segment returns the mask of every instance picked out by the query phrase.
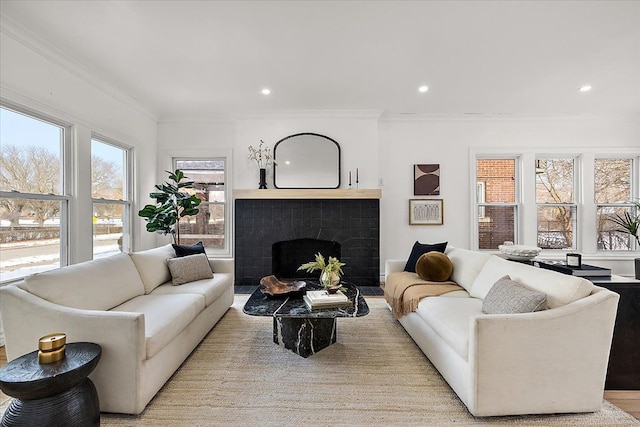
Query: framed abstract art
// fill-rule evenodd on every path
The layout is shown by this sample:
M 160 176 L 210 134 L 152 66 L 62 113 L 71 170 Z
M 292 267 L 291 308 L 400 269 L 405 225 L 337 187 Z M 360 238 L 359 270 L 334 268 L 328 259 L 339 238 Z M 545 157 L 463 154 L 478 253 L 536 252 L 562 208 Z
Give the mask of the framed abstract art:
M 429 196 L 436 196 L 440 195 L 440 164 L 414 164 L 414 195 Z

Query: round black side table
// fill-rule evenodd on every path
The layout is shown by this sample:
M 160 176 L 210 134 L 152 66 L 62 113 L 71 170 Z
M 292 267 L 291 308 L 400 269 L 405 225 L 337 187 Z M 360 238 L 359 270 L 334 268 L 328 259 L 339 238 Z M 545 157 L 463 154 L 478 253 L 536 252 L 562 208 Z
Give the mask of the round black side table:
M 97 393 L 94 385 L 88 376 L 98 364 L 101 354 L 101 347 L 97 344 L 86 342 L 66 344 L 66 357 L 60 361 L 48 364 L 39 364 L 38 359 L 38 351 L 31 352 L 12 361 L 0 369 L 0 389 L 9 396 L 14 397 L 1 420 L 1 426 L 49 426 L 53 427 L 88 426 L 100 426 L 100 411 Z

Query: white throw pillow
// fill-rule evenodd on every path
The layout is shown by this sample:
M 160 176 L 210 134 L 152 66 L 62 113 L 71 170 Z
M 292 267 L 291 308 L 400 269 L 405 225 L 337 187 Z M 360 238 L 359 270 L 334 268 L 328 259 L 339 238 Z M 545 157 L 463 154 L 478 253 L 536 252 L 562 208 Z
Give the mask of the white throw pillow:
M 213 274 L 207 257 L 205 254 L 197 254 L 183 257 L 167 259 L 167 263 L 171 274 L 173 285 L 179 285 L 193 281 L 212 278 Z
M 164 246 L 143 251 L 137 252 L 133 252 L 129 254 L 135 265 L 143 282 L 146 295 L 158 286 L 171 280 L 171 277 L 166 259 L 175 257 L 175 252 L 170 243 L 169 244 Z
M 470 295 L 476 298 L 484 299 L 495 282 L 507 274 L 514 280 L 530 289 L 541 292 L 547 295 L 547 304 L 549 308 L 559 307 L 588 296 L 594 288 L 593 284 L 584 278 L 568 275 L 508 260 L 492 255 L 478 275 L 471 288 Z

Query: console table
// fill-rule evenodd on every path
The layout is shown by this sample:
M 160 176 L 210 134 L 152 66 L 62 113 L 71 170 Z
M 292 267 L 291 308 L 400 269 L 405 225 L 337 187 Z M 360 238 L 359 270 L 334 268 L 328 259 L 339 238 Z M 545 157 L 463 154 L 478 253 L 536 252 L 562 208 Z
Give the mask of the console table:
M 620 296 L 614 330 L 605 385 L 606 390 L 640 390 L 640 280 L 613 275 L 609 277 L 592 277 L 588 279 L 596 285 L 610 290 L 619 294 Z

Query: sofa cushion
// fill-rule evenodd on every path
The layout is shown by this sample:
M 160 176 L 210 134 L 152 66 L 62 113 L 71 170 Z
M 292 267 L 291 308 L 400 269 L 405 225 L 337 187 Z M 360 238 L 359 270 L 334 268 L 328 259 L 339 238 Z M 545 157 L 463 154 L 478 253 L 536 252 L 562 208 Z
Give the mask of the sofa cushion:
M 439 337 L 455 350 L 463 359 L 467 360 L 469 352 L 470 319 L 475 316 L 482 315 L 482 301 L 475 298 L 449 298 L 438 296 L 423 299 L 419 304 L 416 313 L 437 333 Z
M 231 273 L 215 273 L 211 279 L 207 279 L 194 281 L 178 286 L 174 286 L 170 283 L 164 284 L 153 290 L 150 295 L 159 295 L 176 294 L 191 293 L 201 295 L 205 297 L 205 303 L 207 307 L 216 300 L 226 291 L 233 286 Z
M 174 250 L 177 257 L 182 257 L 190 255 L 198 254 L 202 254 L 206 253 L 202 241 L 201 241 L 193 245 L 187 245 L 171 244 Z
M 546 309 L 546 303 L 547 299 L 546 294 L 528 289 L 528 288 L 510 279 L 510 276 L 504 276 L 497 281 L 491 288 L 484 299 L 482 307 L 483 312 L 489 314 L 498 314 L 525 313 L 539 311 Z
M 416 272 L 415 267 L 418 260 L 421 255 L 428 252 L 433 251 L 443 252 L 444 254 L 447 244 L 447 242 L 432 244 L 423 244 L 418 241 L 416 241 L 413 246 L 409 257 L 404 269 L 404 271 L 412 272 Z
M 93 260 L 57 269 L 35 274 L 25 278 L 23 288 L 33 294 L 50 302 L 74 308 L 93 310 L 108 310 L 132 298 L 144 294 L 144 287 L 137 270 L 130 257 L 126 254 L 117 254 L 112 256 Z
M 198 280 L 213 278 L 213 274 L 207 257 L 205 254 L 197 254 L 181 257 L 168 259 L 167 262 L 172 278 L 172 283 L 174 286 Z
M 171 280 L 170 272 L 167 263 L 167 259 L 175 257 L 175 252 L 170 244 L 164 246 L 138 252 L 133 252 L 129 254 L 137 269 L 144 285 L 145 291 L 147 294 L 158 286 Z
M 562 306 L 587 296 L 593 291 L 594 285 L 586 279 L 539 268 L 517 262 L 511 261 L 492 255 L 485 264 L 472 285 L 470 295 L 476 298 L 484 299 L 495 282 L 505 275 L 509 275 L 511 279 L 532 290 L 538 291 L 547 295 L 547 304 L 550 309 Z
M 453 269 L 451 277 L 451 280 L 462 286 L 465 290 L 470 291 L 474 281 L 484 265 L 492 255 L 490 254 L 453 247 L 449 246 L 445 252 L 445 253 L 453 263 Z
M 194 294 L 174 294 L 172 295 L 143 295 L 132 299 L 116 307 L 111 311 L 143 313 L 145 317 L 146 358 L 150 358 L 154 356 L 183 331 L 205 307 L 205 301 L 203 296 Z
M 436 251 L 431 251 L 420 256 L 416 264 L 416 272 L 422 280 L 433 281 L 439 282 L 448 280 L 451 275 L 453 268 L 451 260 L 443 253 Z

